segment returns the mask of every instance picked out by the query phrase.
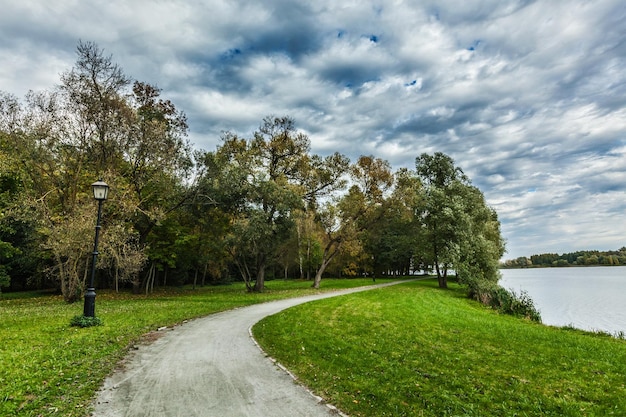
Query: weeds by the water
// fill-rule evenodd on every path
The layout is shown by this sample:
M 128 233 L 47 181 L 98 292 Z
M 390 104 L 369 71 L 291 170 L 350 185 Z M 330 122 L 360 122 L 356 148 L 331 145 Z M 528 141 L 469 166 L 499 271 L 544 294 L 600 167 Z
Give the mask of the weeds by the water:
M 572 323 L 561 327 L 561 329 L 576 332 L 593 333 L 599 336 L 611 337 L 622 340 L 626 340 L 626 333 L 622 331 L 615 332 L 613 333 L 602 330 L 590 330 L 586 331 L 578 328 Z

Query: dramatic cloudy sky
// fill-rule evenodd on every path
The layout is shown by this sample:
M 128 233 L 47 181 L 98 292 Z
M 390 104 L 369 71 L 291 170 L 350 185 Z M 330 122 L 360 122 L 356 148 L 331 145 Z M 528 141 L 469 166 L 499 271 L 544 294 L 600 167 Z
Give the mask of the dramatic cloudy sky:
M 133 78 L 157 85 L 190 119 L 190 138 L 195 147 L 211 150 L 219 143 L 220 131 L 229 130 L 245 135 L 256 129 L 265 115 L 290 115 L 311 140 L 313 152 L 324 155 L 338 150 L 354 160 L 364 153 L 387 159 L 394 168 L 413 167 L 416 155 L 444 151 L 468 174 L 499 214 L 508 249 L 505 259 L 546 252 L 566 252 L 582 249 L 616 249 L 626 245 L 626 3 L 622 0 L 377 0 L 257 0 L 158 1 L 0 0 L 0 89 L 22 98 L 28 90 L 48 89 L 59 83 L 59 74 L 74 65 L 77 40 L 97 42 Z

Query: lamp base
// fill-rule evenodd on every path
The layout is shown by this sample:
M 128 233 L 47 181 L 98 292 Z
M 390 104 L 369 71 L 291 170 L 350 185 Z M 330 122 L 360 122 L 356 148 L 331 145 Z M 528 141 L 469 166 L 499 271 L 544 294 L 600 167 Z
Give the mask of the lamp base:
M 95 299 L 96 297 L 95 288 L 91 287 L 87 289 L 84 298 L 84 311 L 83 315 L 87 317 L 95 317 Z

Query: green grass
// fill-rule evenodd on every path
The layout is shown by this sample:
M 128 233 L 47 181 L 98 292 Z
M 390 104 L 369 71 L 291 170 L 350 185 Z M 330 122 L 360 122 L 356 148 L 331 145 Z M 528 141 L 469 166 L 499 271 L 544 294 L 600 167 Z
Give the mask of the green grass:
M 253 330 L 256 338 L 267 352 L 290 369 L 305 385 L 351 416 L 626 416 L 626 341 L 603 335 L 568 329 L 558 329 L 507 316 L 502 316 L 468 299 L 457 289 L 446 291 L 438 290 L 434 281 L 423 281 L 304 304 L 263 320 Z
M 143 335 L 162 326 L 170 326 L 185 320 L 240 306 L 312 293 L 311 281 L 267 281 L 267 291 L 262 294 L 248 294 L 242 283 L 227 286 L 160 290 L 150 296 L 98 291 L 95 314 L 105 322 L 102 326 L 83 328 L 70 326 L 71 318 L 82 313 L 82 302 L 70 305 L 63 302 L 61 297 L 38 293 L 24 294 L 1 294 L 0 302 L 0 416 L 85 416 L 89 414 L 91 400 L 105 378 L 133 344 L 138 343 Z M 357 279 L 353 280 L 323 280 L 323 290 L 372 284 L 371 280 Z

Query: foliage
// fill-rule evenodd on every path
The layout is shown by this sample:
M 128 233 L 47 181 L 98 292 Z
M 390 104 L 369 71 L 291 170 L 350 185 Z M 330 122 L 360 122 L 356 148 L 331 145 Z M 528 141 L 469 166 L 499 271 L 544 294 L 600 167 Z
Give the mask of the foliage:
M 266 352 L 295 374 L 300 382 L 347 414 L 353 416 L 577 416 L 622 415 L 626 409 L 626 388 L 623 377 L 626 372 L 626 341 L 588 332 L 558 329 L 498 314 L 464 297 L 462 289 L 451 283 L 451 291 L 435 291 L 438 282 L 429 280 L 304 304 L 264 319 L 253 328 L 253 333 Z
M 323 156 L 311 153 L 310 139 L 289 116 L 267 116 L 249 138 L 227 131 L 215 151 L 192 150 L 187 138 L 187 117 L 155 86 L 131 78 L 95 43 L 82 41 L 77 44 L 75 65 L 61 74 L 59 85 L 47 91 L 29 93 L 22 101 L 0 92 L 0 285 L 10 284 L 10 290 L 55 286 L 69 303 L 80 298 L 90 264 L 90 252 L 95 211 L 89 185 L 99 177 L 110 185 L 109 199 L 104 203 L 95 287 L 121 289 L 130 285 L 137 294 L 168 283 L 168 274 L 175 270 L 173 284 L 243 280 L 250 291 L 262 292 L 266 280 L 276 276 L 309 278 L 317 289 L 323 276 L 331 274 L 383 277 L 436 269 L 442 288 L 447 286 L 447 270 L 454 269 L 462 282 L 497 281 L 497 261 L 505 250 L 497 215 L 450 157 L 442 153 L 424 154 L 416 158 L 416 170 L 392 170 L 389 162 L 372 155 L 363 155 L 353 162 L 339 152 Z
M 93 317 L 81 315 L 73 316 L 70 321 L 70 325 L 74 327 L 81 327 L 83 328 L 88 327 L 99 326 L 103 325 L 103 320 L 99 317 Z
M 266 117 L 251 139 L 244 139 L 230 132 L 224 133 L 222 146 L 212 153 L 203 155 L 204 169 L 199 185 L 203 196 L 210 196 L 207 202 L 217 205 L 232 221 L 223 240 L 233 263 L 251 291 L 263 291 L 266 271 L 271 265 L 284 261 L 284 243 L 294 236 L 297 219 L 306 217 L 299 214 L 317 208 L 317 199 L 342 187 L 341 175 L 347 168 L 347 159 L 337 153 L 326 158 L 309 154 L 310 144 L 308 137 L 295 129 L 294 120 L 288 117 Z
M 521 291 L 519 295 L 513 291 L 504 289 L 500 287 L 497 293 L 497 304 L 491 304 L 500 311 L 504 313 L 529 319 L 533 321 L 541 322 L 540 312 L 536 308 L 532 299 L 526 291 Z
M 112 188 L 104 210 L 101 256 L 97 267 L 113 282 L 139 282 L 139 274 L 145 263 L 145 249 L 154 226 L 189 198 L 189 190 L 183 186 L 191 166 L 190 147 L 186 140 L 186 117 L 170 101 L 160 98 L 160 90 L 148 84 L 132 80 L 95 43 L 79 41 L 75 66 L 62 74 L 60 85 L 50 91 L 28 93 L 23 104 L 8 95 L 0 96 L 0 152 L 7 154 L 14 163 L 1 171 L 0 176 L 13 179 L 25 189 L 17 197 L 16 208 L 11 215 L 11 220 L 33 225 L 28 239 L 21 242 L 18 235 L 8 236 L 12 245 L 28 242 L 18 249 L 39 250 L 30 258 L 46 260 L 47 266 L 39 265 L 55 282 L 67 301 L 73 302 L 81 292 L 88 263 L 89 227 L 94 218 L 89 185 L 97 178 L 104 178 Z
M 535 306 L 534 302 L 527 292 L 523 291 L 518 294 L 511 290 L 506 289 L 494 283 L 483 281 L 474 280 L 468 285 L 470 297 L 484 304 L 490 306 L 501 313 L 532 320 L 530 321 L 541 322 L 541 317 L 540 313 Z
M 447 288 L 447 273 L 450 268 L 454 269 L 461 281 L 467 284 L 473 281 L 497 282 L 499 278 L 498 271 L 498 262 L 505 249 L 496 212 L 487 205 L 482 192 L 472 185 L 469 179 L 450 157 L 440 152 L 433 155 L 423 154 L 416 159 L 416 171 L 424 186 L 423 191 L 424 204 L 420 215 L 423 220 L 427 250 L 437 272 L 440 287 Z

